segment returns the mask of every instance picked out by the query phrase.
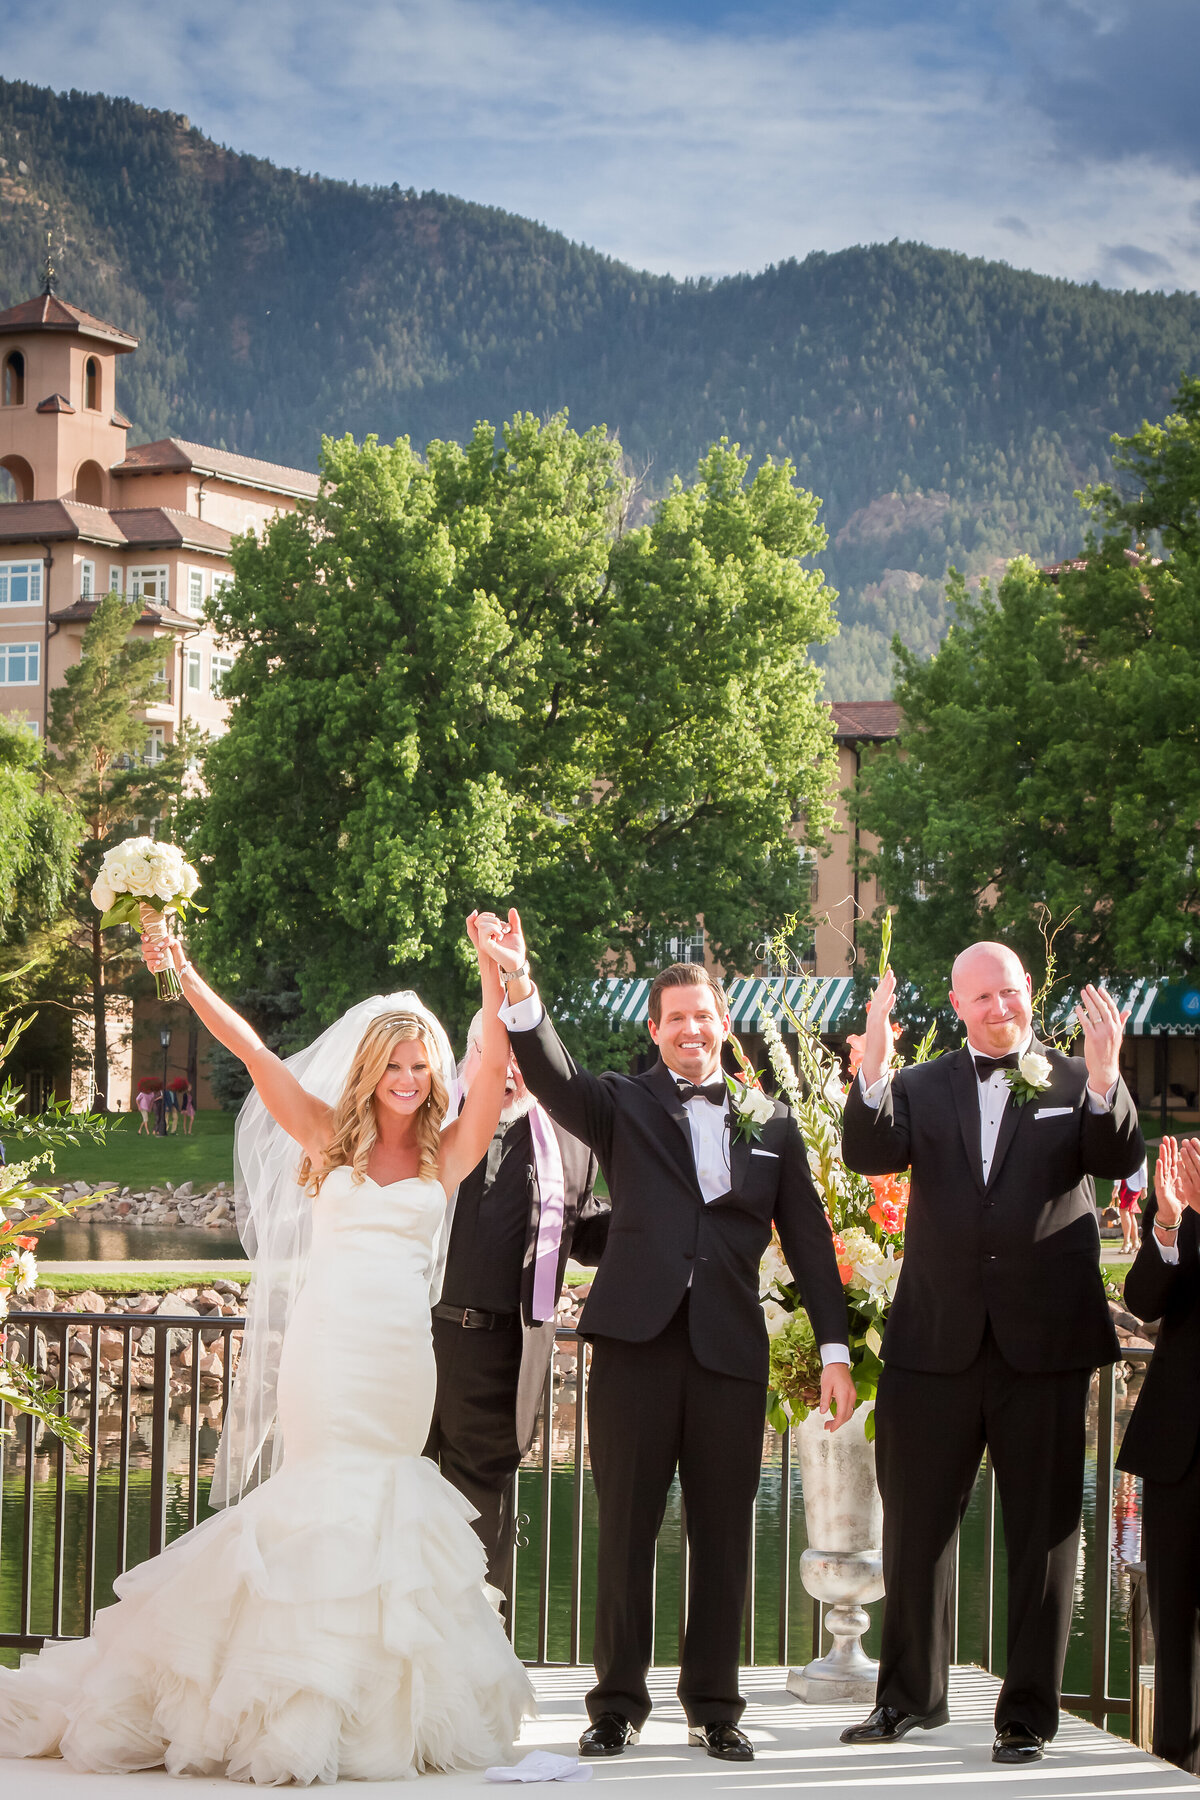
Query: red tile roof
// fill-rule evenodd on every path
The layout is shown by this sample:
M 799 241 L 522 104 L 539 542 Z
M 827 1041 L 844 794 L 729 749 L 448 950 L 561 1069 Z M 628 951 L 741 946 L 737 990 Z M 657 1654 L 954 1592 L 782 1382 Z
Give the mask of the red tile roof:
M 191 471 L 294 496 L 315 498 L 319 490 L 319 477 L 311 472 L 248 457 L 179 439 L 167 438 L 152 443 L 130 446 L 123 461 L 114 467 L 113 473 L 119 476 L 169 472 Z
M 100 339 L 108 344 L 119 354 L 130 353 L 138 347 L 138 340 L 116 327 L 62 301 L 53 293 L 43 293 L 35 298 L 0 312 L 0 334 L 45 330 L 72 333 Z
M 136 621 L 137 625 L 158 625 L 195 632 L 202 628 L 200 622 L 180 613 L 168 606 L 158 606 L 150 602 L 144 602 L 144 610 Z M 51 613 L 50 617 L 53 622 L 60 623 L 90 622 L 99 607 L 99 599 L 80 599 L 69 606 Z
M 841 742 L 881 741 L 899 736 L 902 717 L 899 706 L 893 701 L 835 702 L 831 704 L 836 739 Z
M 39 414 L 73 414 L 75 409 L 63 394 L 55 393 L 43 400 L 36 409 Z
M 231 533 L 212 523 L 177 510 L 161 508 L 105 509 L 62 500 L 37 502 L 11 502 L 0 506 L 0 544 L 32 540 L 79 540 L 102 543 L 117 548 L 187 548 L 227 555 L 231 544 Z

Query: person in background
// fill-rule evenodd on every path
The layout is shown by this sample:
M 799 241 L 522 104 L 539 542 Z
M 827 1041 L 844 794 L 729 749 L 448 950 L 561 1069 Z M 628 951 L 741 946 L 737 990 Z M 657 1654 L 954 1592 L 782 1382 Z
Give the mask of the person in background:
M 157 1095 L 150 1091 L 139 1089 L 135 1097 L 135 1104 L 140 1116 L 138 1128 L 136 1135 L 152 1135 L 150 1123 L 150 1115 L 154 1109 L 157 1101 Z
M 553 1123 L 527 1090 L 514 1058 L 509 1058 L 501 1116 L 486 1154 L 458 1189 L 440 1301 L 433 1308 L 433 1340 L 437 1371 L 436 1400 L 425 1453 L 475 1510 L 474 1527 L 487 1553 L 489 1582 L 504 1593 L 510 1585 L 515 1529 L 513 1476 L 534 1435 L 554 1340 L 556 1310 L 569 1255 L 588 1264 L 598 1262 L 607 1237 L 610 1207 L 592 1193 L 598 1163 L 586 1146 Z M 467 1094 L 481 1065 L 482 1014 L 477 1012 L 469 1028 L 466 1055 L 459 1071 L 460 1090 Z
M 1121 1254 L 1137 1255 L 1141 1240 L 1139 1228 L 1140 1211 L 1148 1183 L 1147 1162 L 1143 1161 L 1138 1170 L 1131 1176 L 1113 1184 L 1113 1197 L 1117 1204 L 1122 1235 Z
M 1141 1246 L 1125 1281 L 1126 1307 L 1141 1320 L 1162 1320 L 1156 1346 L 1117 1458 L 1117 1468 L 1142 1477 L 1142 1548 L 1155 1649 L 1153 1753 L 1195 1775 L 1200 1775 L 1200 1140 L 1164 1137 L 1158 1153 L 1154 1193 L 1144 1217 Z

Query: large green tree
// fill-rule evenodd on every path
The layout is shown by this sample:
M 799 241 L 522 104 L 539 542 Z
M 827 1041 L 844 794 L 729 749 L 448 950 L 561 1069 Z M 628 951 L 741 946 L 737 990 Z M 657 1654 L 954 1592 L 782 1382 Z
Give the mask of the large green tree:
M 628 493 L 617 446 L 603 433 L 521 415 L 499 435 L 482 424 L 466 443 L 325 443 L 321 498 L 234 547 L 235 583 L 216 602 L 216 625 L 241 646 L 227 689 L 235 701 L 229 733 L 211 746 L 204 768 L 209 794 L 197 842 L 207 860 L 204 954 L 232 991 L 269 988 L 289 969 L 303 996 L 305 1023 L 325 1020 L 371 989 L 412 982 L 456 1024 L 471 1002 L 462 917 L 476 903 L 520 901 L 547 991 L 576 1005 L 609 955 L 644 970 L 703 913 L 712 949 L 729 967 L 746 967 L 752 943 L 789 912 L 802 911 L 808 883 L 792 834 L 801 814 L 815 836 L 826 822 L 831 738 L 808 648 L 833 633 L 829 589 L 799 561 L 822 547 L 814 498 L 796 487 L 790 465 L 763 465 L 751 479 L 747 459 L 723 442 L 707 455 L 689 487 L 676 482 L 646 527 L 623 529 Z
M 0 716 L 0 969 L 12 970 L 38 953 L 38 939 L 61 911 L 71 881 L 75 843 L 73 814 L 45 792 L 42 767 L 43 747 L 25 727 Z
M 77 862 L 52 954 L 39 976 L 32 997 L 91 1015 L 96 1108 L 103 1113 L 108 1107 L 108 997 L 141 975 L 137 938 L 125 927 L 102 933 L 89 893 L 105 851 L 120 839 L 142 832 L 168 831 L 181 799 L 188 761 L 197 753 L 193 733 L 185 729 L 157 760 L 146 758 L 148 730 L 143 711 L 158 698 L 167 646 L 163 640 L 132 634 L 143 607 L 114 593 L 103 597 L 84 633 L 80 656 L 51 694 L 46 773 L 50 791 L 75 822 Z
M 868 863 L 896 911 L 896 960 L 919 982 L 944 986 L 952 954 L 973 936 L 1002 935 L 1040 968 L 1043 908 L 1064 928 L 1056 943 L 1064 975 L 1183 973 L 1196 969 L 1200 871 L 1200 381 L 1185 380 L 1171 417 L 1114 441 L 1121 486 L 1096 487 L 1082 496 L 1101 530 L 1075 564 L 1050 577 L 1025 560 L 1012 564 L 995 594 L 969 595 L 960 579 L 951 588 L 956 622 L 941 650 L 925 663 L 894 642 L 902 731 L 897 742 L 865 762 L 855 803 L 858 823 L 880 841 Z M 1162 557 L 1145 549 L 1150 534 L 1158 534 Z

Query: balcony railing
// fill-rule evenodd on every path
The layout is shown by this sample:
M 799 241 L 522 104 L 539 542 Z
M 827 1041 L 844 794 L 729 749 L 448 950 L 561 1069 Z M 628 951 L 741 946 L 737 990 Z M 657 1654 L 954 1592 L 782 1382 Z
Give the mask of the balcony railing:
M 75 1464 L 60 1442 L 26 1419 L 17 1422 L 0 1470 L 0 1651 L 34 1651 L 47 1639 L 88 1634 L 97 1607 L 110 1603 L 113 1578 L 207 1516 L 207 1475 L 229 1392 L 234 1349 L 245 1320 L 236 1317 L 14 1312 L 8 1322 L 11 1350 L 44 1367 L 92 1369 L 69 1398 L 69 1409 L 93 1449 L 85 1464 Z M 588 1352 L 573 1331 L 559 1330 L 537 1441 L 518 1478 L 519 1535 L 510 1588 L 508 1624 L 518 1651 L 533 1665 L 588 1662 L 594 1570 L 594 1498 L 587 1458 L 585 1407 Z M 1141 1661 L 1140 1633 L 1130 1660 L 1122 1583 L 1132 1561 L 1114 1530 L 1114 1454 L 1118 1376 L 1112 1367 L 1099 1371 L 1080 1572 L 1068 1674 L 1077 1676 L 1063 1703 L 1100 1724 L 1131 1715 L 1129 1671 Z M 820 1653 L 822 1608 L 801 1589 L 797 1567 L 805 1544 L 802 1497 L 787 1438 L 768 1434 L 757 1514 L 743 1660 L 788 1666 Z M 1002 1673 L 1003 1554 L 992 1469 L 984 1463 L 960 1544 L 960 1574 L 954 1658 Z M 656 1663 L 678 1663 L 686 1617 L 687 1569 L 686 1519 L 676 1497 L 659 1536 Z M 1149 1352 L 1126 1351 L 1127 1365 L 1144 1365 Z

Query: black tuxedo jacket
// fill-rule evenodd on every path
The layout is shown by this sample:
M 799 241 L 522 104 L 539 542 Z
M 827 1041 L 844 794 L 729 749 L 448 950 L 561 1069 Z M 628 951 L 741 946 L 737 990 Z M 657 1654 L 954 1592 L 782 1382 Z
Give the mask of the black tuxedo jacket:
M 876 1111 L 867 1106 L 855 1079 L 844 1112 L 843 1156 L 849 1167 L 866 1175 L 912 1170 L 903 1267 L 883 1339 L 883 1360 L 927 1373 L 961 1371 L 978 1355 L 988 1320 L 1004 1359 L 1021 1372 L 1046 1372 L 1093 1367 L 1117 1359 L 1119 1349 L 1100 1274 L 1093 1176 L 1120 1178 L 1136 1168 L 1145 1154 L 1134 1103 L 1120 1081 L 1110 1113 L 1093 1113 L 1086 1103 L 1086 1064 L 1038 1044 L 1051 1063 L 1050 1086 L 1021 1106 L 1007 1100 L 987 1183 L 982 1172 L 978 1084 L 967 1048 L 897 1072 Z
M 559 1124 L 594 1149 L 610 1189 L 612 1213 L 604 1255 L 582 1315 L 581 1335 L 644 1342 L 656 1337 L 676 1314 L 691 1281 L 689 1316 L 692 1347 L 702 1365 L 720 1373 L 765 1382 L 768 1371 L 768 1340 L 759 1300 L 759 1265 L 774 1223 L 819 1342 L 847 1342 L 846 1310 L 829 1225 L 810 1177 L 804 1143 L 793 1115 L 778 1101 L 757 1142 L 733 1138 L 730 1193 L 706 1205 L 697 1179 L 687 1116 L 673 1077 L 661 1061 L 642 1076 L 592 1075 L 577 1067 L 546 1016 L 535 1030 L 509 1034 L 526 1083 Z
M 1124 1291 L 1127 1308 L 1141 1320 L 1162 1319 L 1156 1346 L 1118 1456 L 1119 1468 L 1164 1484 L 1179 1481 L 1188 1469 L 1200 1439 L 1200 1222 L 1192 1209 L 1186 1209 L 1177 1238 L 1179 1260 L 1175 1266 L 1164 1262 L 1151 1235 L 1155 1208 L 1152 1201 L 1143 1221 L 1143 1243 L 1128 1273 Z
M 552 1121 L 562 1158 L 564 1177 L 564 1214 L 556 1280 L 556 1298 L 561 1291 L 569 1256 L 585 1264 L 597 1264 L 604 1250 L 609 1224 L 609 1204 L 593 1192 L 598 1162 L 588 1146 Z M 554 1346 L 555 1320 L 537 1322 L 532 1319 L 534 1268 L 541 1211 L 541 1199 L 535 1162 L 531 1154 L 528 1177 L 529 1215 L 522 1272 L 520 1306 L 523 1341 L 517 1397 L 517 1431 L 523 1454 L 532 1440 L 544 1390 L 545 1375 Z

